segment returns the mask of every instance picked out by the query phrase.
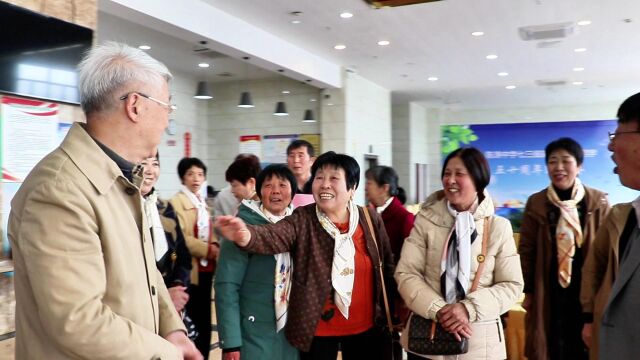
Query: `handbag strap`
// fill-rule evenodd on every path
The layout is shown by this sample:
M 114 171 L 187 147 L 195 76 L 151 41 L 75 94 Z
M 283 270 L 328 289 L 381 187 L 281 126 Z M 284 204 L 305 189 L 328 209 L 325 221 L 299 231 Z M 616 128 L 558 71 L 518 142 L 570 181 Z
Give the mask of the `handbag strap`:
M 389 328 L 389 331 L 393 331 L 393 327 L 392 323 L 388 299 L 386 289 L 384 278 L 382 256 L 379 249 L 376 236 L 369 212 L 369 208 L 363 207 L 363 211 L 371 234 L 374 241 L 379 262 L 378 267 L 379 272 L 381 281 L 383 296 L 386 314 L 387 320 L 387 324 Z
M 476 290 L 482 273 L 484 269 L 486 257 L 486 252 L 489 234 L 490 232 L 490 217 L 485 217 L 484 222 L 482 242 L 482 247 L 481 254 L 477 258 L 479 264 L 476 273 L 472 286 L 469 292 L 472 292 Z

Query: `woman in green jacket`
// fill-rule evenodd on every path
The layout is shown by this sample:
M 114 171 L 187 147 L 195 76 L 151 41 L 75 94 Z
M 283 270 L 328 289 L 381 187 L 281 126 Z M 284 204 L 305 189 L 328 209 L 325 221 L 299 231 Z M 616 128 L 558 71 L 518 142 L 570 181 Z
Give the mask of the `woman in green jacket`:
M 271 360 L 299 360 L 299 351 L 289 344 L 282 329 L 286 323 L 292 265 L 289 253 L 270 255 L 250 254 L 240 249 L 231 241 L 223 239 L 214 287 L 218 329 L 224 360 L 254 359 Z M 285 165 L 270 165 L 257 176 L 256 184 L 260 201 L 243 200 L 238 209 L 237 216 L 248 224 L 260 225 L 276 222 L 293 212 L 290 204 L 296 189 L 295 177 Z

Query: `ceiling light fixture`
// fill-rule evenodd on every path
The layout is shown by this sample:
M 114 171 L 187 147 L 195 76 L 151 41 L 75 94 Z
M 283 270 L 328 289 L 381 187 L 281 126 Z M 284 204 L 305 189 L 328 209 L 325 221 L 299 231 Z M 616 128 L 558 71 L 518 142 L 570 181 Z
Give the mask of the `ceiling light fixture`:
M 433 81 L 431 82 L 436 81 L 438 80 L 438 77 L 432 76 L 427 78 L 428 81 Z
M 210 64 L 206 63 L 200 63 L 197 65 L 201 68 L 206 68 L 210 67 Z
M 586 26 L 591 24 L 591 21 L 589 20 L 581 20 L 577 22 L 577 25 L 582 26 Z
M 511 90 L 516 89 L 516 86 L 514 85 L 509 85 L 504 87 L 506 88 L 504 89 Z
M 311 109 L 307 109 L 306 111 L 305 109 L 304 117 L 302 121 L 303 122 L 309 123 L 316 122 L 313 112 Z
M 483 36 L 484 34 L 484 32 L 480 31 L 474 31 L 476 32 L 472 32 L 471 35 L 476 37 Z
M 509 75 L 509 73 L 507 72 L 500 72 L 496 74 L 501 77 L 505 77 Z
M 199 99 L 208 100 L 214 98 L 211 94 L 209 86 L 207 82 L 205 81 L 199 81 L 197 85 L 197 90 L 195 96 L 194 94 L 194 98 Z
M 338 50 L 342 50 L 346 49 L 346 45 L 340 44 L 337 45 L 336 46 L 335 44 L 334 49 Z
M 386 46 L 390 44 L 390 41 L 386 40 L 381 40 L 376 43 L 381 46 Z
M 308 101 L 312 102 L 316 102 L 318 100 L 314 98 L 312 98 Z
M 286 105 L 285 102 L 281 101 L 278 101 L 276 107 L 275 111 L 274 111 L 273 115 L 278 116 L 287 116 L 289 115 L 286 109 Z
M 340 15 L 340 17 L 344 19 L 348 19 L 353 17 L 353 14 L 349 12 L 342 12 Z
M 575 72 L 580 72 L 585 70 L 585 68 L 583 67 L 574 67 L 573 70 Z
M 152 48 L 148 45 L 139 45 L 139 47 L 138 48 L 142 50 L 149 50 Z
M 299 20 L 292 20 L 291 23 L 294 24 L 299 24 L 303 21 Z
M 574 85 L 582 85 L 585 83 L 582 81 L 575 81 L 571 83 Z
M 248 61 L 251 57 L 245 56 L 241 59 L 245 60 L 245 78 L 246 80 L 244 85 L 247 89 L 241 93 L 241 98 L 239 103 L 236 107 L 243 108 L 254 108 L 255 106 L 252 100 L 252 98 L 248 88 L 249 88 L 248 80 L 249 76 L 249 65 Z
M 283 89 L 282 94 L 290 94 L 290 91 L 288 90 L 284 90 Z
M 490 54 L 486 56 L 486 59 L 491 60 L 497 59 L 498 57 L 498 55 L 494 54 Z
M 576 48 L 575 47 L 574 52 L 578 53 L 582 52 L 586 52 L 588 50 L 585 48 Z

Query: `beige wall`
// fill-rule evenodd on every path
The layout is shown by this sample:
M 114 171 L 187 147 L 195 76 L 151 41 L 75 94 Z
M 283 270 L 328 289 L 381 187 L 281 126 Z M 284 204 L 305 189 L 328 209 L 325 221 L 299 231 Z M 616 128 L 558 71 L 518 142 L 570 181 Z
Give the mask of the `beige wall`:
M 3 0 L 6 2 L 57 18 L 95 30 L 97 23 L 97 0 L 57 0 L 53 1 L 41 0 Z

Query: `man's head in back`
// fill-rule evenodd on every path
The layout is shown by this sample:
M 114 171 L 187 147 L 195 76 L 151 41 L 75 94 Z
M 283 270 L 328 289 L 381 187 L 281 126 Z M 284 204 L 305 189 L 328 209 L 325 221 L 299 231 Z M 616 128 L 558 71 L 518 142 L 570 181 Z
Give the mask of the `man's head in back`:
M 289 168 L 293 173 L 299 184 L 303 179 L 303 182 L 307 182 L 311 174 L 311 167 L 313 164 L 315 154 L 313 146 L 308 141 L 302 140 L 296 140 L 291 142 L 287 148 L 287 164 Z
M 614 133 L 610 135 L 609 150 L 613 153 L 612 158 L 616 165 L 614 172 L 619 176 L 621 183 L 625 186 L 636 190 L 640 190 L 640 93 L 637 93 L 624 101 L 619 108 L 617 116 L 618 118 L 618 125 Z

